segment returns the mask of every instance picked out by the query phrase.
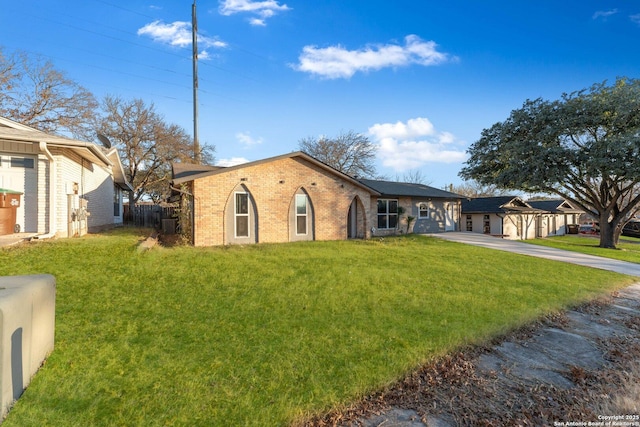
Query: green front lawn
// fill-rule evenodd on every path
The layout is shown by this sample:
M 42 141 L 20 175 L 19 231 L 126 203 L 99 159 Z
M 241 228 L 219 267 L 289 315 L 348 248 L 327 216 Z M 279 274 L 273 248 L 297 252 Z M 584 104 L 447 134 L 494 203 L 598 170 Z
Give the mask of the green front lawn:
M 616 249 L 599 248 L 599 236 L 581 235 L 566 235 L 562 236 L 556 236 L 539 239 L 526 240 L 522 242 L 561 249 L 625 261 L 635 263 L 640 263 L 640 239 L 632 237 L 620 236 L 619 243 Z
M 481 343 L 548 312 L 578 303 L 634 282 L 632 277 L 414 235 L 365 241 L 314 242 L 209 248 L 178 247 L 136 251 L 145 231 L 121 229 L 105 234 L 31 244 L 0 251 L 0 275 L 51 273 L 57 277 L 56 348 L 8 417 L 3 426 L 220 425 L 286 425 L 352 401 L 390 383 L 426 361 L 466 344 Z

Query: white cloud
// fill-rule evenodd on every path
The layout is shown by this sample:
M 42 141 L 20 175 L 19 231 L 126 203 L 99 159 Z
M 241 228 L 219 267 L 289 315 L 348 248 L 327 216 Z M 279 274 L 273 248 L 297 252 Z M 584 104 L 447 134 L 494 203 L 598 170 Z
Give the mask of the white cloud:
M 640 14 L 634 14 L 636 15 L 632 15 L 629 17 L 632 22 L 636 24 L 640 25 Z
M 259 137 L 260 138 L 255 138 L 251 136 L 249 132 L 240 132 L 235 135 L 237 140 L 244 146 L 248 148 L 252 146 L 259 145 L 263 143 L 263 138 Z
M 364 72 L 391 67 L 402 67 L 414 64 L 426 66 L 431 66 L 457 59 L 450 57 L 447 53 L 437 52 L 437 44 L 432 41 L 426 41 L 415 35 L 407 35 L 404 40 L 404 45 L 395 44 L 377 45 L 371 45 L 358 50 L 348 50 L 339 45 L 325 48 L 319 48 L 315 46 L 305 46 L 299 57 L 299 64 L 292 67 L 296 70 L 313 74 L 330 79 L 349 78 L 359 71 Z
M 140 35 L 149 36 L 153 41 L 178 47 L 184 47 L 191 46 L 192 40 L 192 36 L 191 23 L 182 21 L 176 21 L 172 23 L 164 23 L 160 21 L 154 21 L 139 29 L 136 34 Z M 197 42 L 199 46 L 206 48 L 223 48 L 227 46 L 227 43 L 216 39 L 203 36 L 198 34 Z M 210 56 L 203 50 L 203 54 L 207 57 Z
M 466 154 L 461 147 L 462 143 L 456 140 L 455 136 L 449 132 L 438 132 L 428 118 L 419 117 L 403 122 L 376 124 L 372 126 L 368 130 L 373 140 L 378 146 L 378 156 L 382 161 L 383 165 L 400 172 L 421 167 L 426 163 L 456 163 L 466 161 Z
M 592 19 L 597 19 L 601 18 L 604 19 L 608 18 L 608 17 L 618 13 L 618 9 L 611 9 L 613 10 L 603 11 L 598 11 L 593 14 Z
M 216 162 L 216 166 L 229 167 L 247 163 L 250 161 L 248 159 L 241 157 L 233 157 L 229 159 L 220 159 Z
M 280 5 L 278 1 L 272 0 L 259 1 L 247 0 L 221 0 L 219 3 L 219 13 L 226 16 L 238 13 L 248 13 L 258 16 L 249 19 L 250 24 L 256 26 L 266 26 L 266 19 L 274 16 L 276 12 L 286 11 L 291 9 L 285 4 Z
M 264 19 L 257 18 L 253 18 L 249 20 L 250 24 L 254 26 L 266 26 L 266 23 Z

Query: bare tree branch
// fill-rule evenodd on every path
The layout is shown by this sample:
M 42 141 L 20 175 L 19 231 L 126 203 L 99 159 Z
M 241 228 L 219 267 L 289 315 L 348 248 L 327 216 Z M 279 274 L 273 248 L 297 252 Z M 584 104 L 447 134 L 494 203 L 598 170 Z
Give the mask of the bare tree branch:
M 352 131 L 343 132 L 334 138 L 328 138 L 324 136 L 318 138 L 312 137 L 304 138 L 299 141 L 299 149 L 326 164 L 348 175 L 355 177 L 373 177 L 375 174 L 375 158 L 377 147 L 369 141 L 367 137 Z

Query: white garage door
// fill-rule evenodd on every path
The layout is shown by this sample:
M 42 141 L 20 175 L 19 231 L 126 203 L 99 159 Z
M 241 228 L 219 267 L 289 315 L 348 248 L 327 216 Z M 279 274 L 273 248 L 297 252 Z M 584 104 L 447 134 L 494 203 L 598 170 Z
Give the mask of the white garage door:
M 21 204 L 17 211 L 17 216 L 16 221 L 22 232 L 37 232 L 37 209 L 38 205 L 37 184 L 37 161 L 36 156 L 32 156 L 9 153 L 0 153 L 0 188 L 22 192 L 21 200 Z

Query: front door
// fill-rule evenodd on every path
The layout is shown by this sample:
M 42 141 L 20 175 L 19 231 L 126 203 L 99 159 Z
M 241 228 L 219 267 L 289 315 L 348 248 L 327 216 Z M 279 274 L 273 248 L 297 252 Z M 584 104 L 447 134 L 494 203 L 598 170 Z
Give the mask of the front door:
M 445 224 L 445 231 L 456 231 L 456 225 L 458 214 L 457 203 L 446 203 L 445 206 L 445 217 L 446 215 Z

